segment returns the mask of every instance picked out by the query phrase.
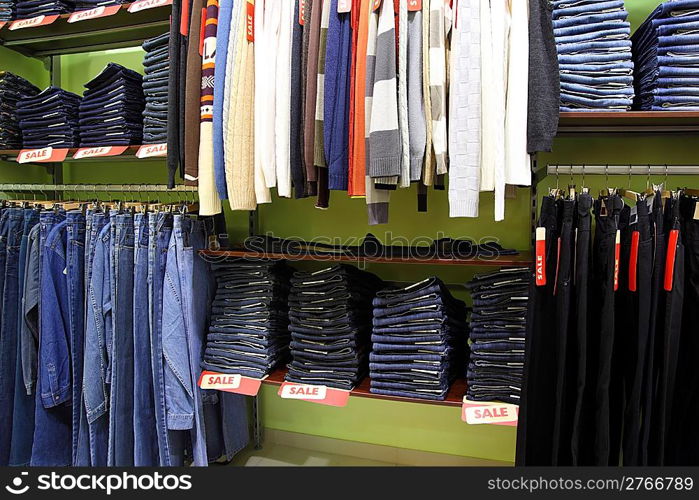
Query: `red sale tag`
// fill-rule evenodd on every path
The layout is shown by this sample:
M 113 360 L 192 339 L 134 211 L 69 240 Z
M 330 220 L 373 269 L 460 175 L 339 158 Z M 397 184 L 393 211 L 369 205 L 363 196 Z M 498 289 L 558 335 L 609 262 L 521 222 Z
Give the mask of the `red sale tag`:
M 246 26 L 246 34 L 248 42 L 254 42 L 254 25 L 255 7 L 254 0 L 247 0 Z
M 69 148 L 55 149 L 51 147 L 46 148 L 21 150 L 17 158 L 18 163 L 54 162 L 62 162 L 66 158 Z
M 536 283 L 537 286 L 546 286 L 546 227 L 538 227 L 536 230 L 535 265 Z
M 422 0 L 408 0 L 408 10 L 411 11 L 421 11 L 422 9 Z
M 288 382 L 283 382 L 277 394 L 285 399 L 297 399 L 331 406 L 342 407 L 346 406 L 349 399 L 350 391 L 332 388 L 320 385 L 301 384 Z
M 102 147 L 87 147 L 78 149 L 73 156 L 73 159 L 77 159 L 95 157 L 99 157 L 118 156 L 125 152 L 128 148 L 128 146 L 106 146 Z
M 517 405 L 494 402 L 481 402 L 469 401 L 464 396 L 462 407 L 462 421 L 472 425 L 485 424 L 491 424 L 509 426 L 517 426 L 519 408 Z
M 121 6 L 119 5 L 113 5 L 111 6 L 100 6 L 93 9 L 78 11 L 71 14 L 66 22 L 71 23 L 110 16 L 116 14 L 120 10 Z
M 666 259 L 664 282 L 664 289 L 669 292 L 673 290 L 674 272 L 675 264 L 676 260 L 677 246 L 679 238 L 679 230 L 674 229 L 670 231 L 669 235 Z
M 299 24 L 303 26 L 304 24 L 305 26 L 305 0 L 300 0 L 299 13 Z
M 162 144 L 144 145 L 140 146 L 136 153 L 136 158 L 161 157 L 167 156 L 167 143 Z
M 8 29 L 12 31 L 19 29 L 33 27 L 48 25 L 54 22 L 58 19 L 59 15 L 53 15 L 47 16 L 42 15 L 27 19 L 21 19 L 13 21 Z
M 340 13 L 347 13 L 351 11 L 352 1 L 353 0 L 338 0 L 337 8 L 337 12 Z
M 135 13 L 140 11 L 172 4 L 172 0 L 141 0 L 131 4 L 127 9 L 129 13 Z
M 8 22 L 4 21 L 0 21 L 0 29 L 2 29 L 5 25 Z
M 615 254 L 614 277 L 614 291 L 618 291 L 619 281 L 620 257 L 620 238 L 621 238 L 619 229 L 617 230 L 615 240 Z
M 208 371 L 203 371 L 200 377 L 198 384 L 200 388 L 205 389 L 217 390 L 227 392 L 250 396 L 257 396 L 263 379 L 258 379 L 242 376 L 238 374 L 227 374 Z
M 640 235 L 639 231 L 633 231 L 631 238 L 631 245 L 629 263 L 629 278 L 628 287 L 629 291 L 636 292 L 637 290 L 637 277 L 638 255 L 639 249 Z

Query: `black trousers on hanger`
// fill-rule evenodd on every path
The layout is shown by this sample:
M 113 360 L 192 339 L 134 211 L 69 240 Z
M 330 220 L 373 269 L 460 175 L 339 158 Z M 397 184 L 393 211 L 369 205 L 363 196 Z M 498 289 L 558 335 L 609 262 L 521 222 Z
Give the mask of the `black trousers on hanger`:
M 555 340 L 555 330 L 553 320 L 555 316 L 555 302 L 553 294 L 557 259 L 558 229 L 557 231 L 558 209 L 554 197 L 547 196 L 542 199 L 539 227 L 546 228 L 545 257 L 546 285 L 537 286 L 536 279 L 532 280 L 527 321 L 526 352 L 522 396 L 517 434 L 516 465 L 550 465 L 553 440 L 552 434 L 555 403 L 556 374 L 557 366 L 551 348 Z
M 614 341 L 615 291 L 615 256 L 618 221 L 623 202 L 618 196 L 609 196 L 598 199 L 595 203 L 596 228 L 593 255 L 593 269 L 591 289 L 591 307 L 589 341 L 596 351 L 596 371 L 591 374 L 590 381 L 594 386 L 595 423 L 593 435 L 593 465 L 608 465 L 610 458 L 611 439 L 610 418 L 610 397 Z
M 628 355 L 625 371 L 625 404 L 623 424 L 623 465 L 640 465 L 640 454 L 642 411 L 641 399 L 644 386 L 643 381 L 648 360 L 651 295 L 653 243 L 650 232 L 650 222 L 648 214 L 648 204 L 644 199 L 637 203 L 630 225 L 632 244 L 629 250 L 634 257 L 628 259 L 628 283 L 622 283 L 630 293 L 633 318 L 633 329 L 628 330 L 630 337 L 626 347 Z M 623 324 L 616 332 L 623 331 Z
M 575 324 L 570 327 L 575 330 L 575 349 L 577 361 L 576 370 L 575 387 L 570 386 L 569 390 L 575 393 L 575 404 L 571 430 L 571 451 L 572 465 L 591 464 L 592 460 L 591 434 L 594 430 L 594 410 L 592 385 L 588 383 L 588 379 L 596 370 L 596 365 L 592 363 L 597 359 L 590 351 L 591 345 L 588 341 L 589 287 L 589 277 L 591 269 L 591 223 L 592 219 L 590 211 L 593 204 L 592 196 L 588 193 L 581 193 L 578 198 L 576 218 L 576 229 L 574 283 L 574 308 L 576 315 Z
M 556 373 L 555 406 L 551 465 L 572 465 L 571 446 L 572 421 L 575 410 L 576 394 L 574 390 L 577 373 L 577 361 L 575 350 L 575 330 L 571 321 L 576 316 L 571 310 L 571 300 L 573 293 L 573 282 L 575 246 L 575 230 L 576 200 L 563 200 L 559 202 L 561 207 L 559 224 L 558 251 L 558 263 L 554 286 L 555 316 L 555 342 L 552 346 L 555 350 L 557 360 Z

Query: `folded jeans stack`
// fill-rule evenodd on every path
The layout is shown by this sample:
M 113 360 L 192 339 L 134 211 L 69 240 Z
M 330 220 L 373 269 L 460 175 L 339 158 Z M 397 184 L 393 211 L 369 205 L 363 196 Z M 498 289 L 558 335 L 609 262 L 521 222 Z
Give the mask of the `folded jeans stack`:
M 553 24 L 560 69 L 561 91 L 561 111 L 625 111 L 630 109 L 634 98 L 633 77 L 633 65 L 631 52 L 630 25 L 623 0 L 552 0 Z
M 16 0 L 16 19 L 27 19 L 43 15 L 47 16 L 73 12 L 75 7 L 74 2 L 65 0 Z
M 168 44 L 169 40 L 169 33 L 165 33 L 159 36 L 145 41 L 142 46 L 146 53 L 143 63 L 145 75 L 143 79 L 143 91 L 145 99 L 145 109 L 143 113 L 143 144 L 155 144 L 167 142 L 168 92 L 168 75 L 170 70 Z
M 142 140 L 144 100 L 142 86 L 142 76 L 136 72 L 115 63 L 109 63 L 101 73 L 85 85 L 87 89 L 84 93 L 79 112 L 80 147 L 96 146 L 141 144 Z
M 381 278 L 348 265 L 338 265 L 315 272 L 296 272 L 293 277 L 289 301 L 289 329 L 291 333 L 291 350 L 292 358 L 286 378 L 288 382 L 322 385 L 333 388 L 351 390 L 367 373 L 370 344 L 369 339 L 371 331 L 372 301 L 376 293 L 383 285 Z
M 39 89 L 26 80 L 12 73 L 4 71 L 0 71 L 0 149 L 19 149 L 22 145 L 22 137 L 16 112 L 18 101 L 35 95 L 39 93 Z
M 287 361 L 289 354 L 288 308 L 289 279 L 293 270 L 282 262 L 232 260 L 216 263 L 211 266 L 217 281 L 217 288 L 212 306 L 212 314 L 202 366 L 206 370 L 217 372 L 237 374 L 248 377 L 260 378 L 266 375 L 278 364 Z
M 643 110 L 679 110 L 694 111 L 699 110 L 699 0 L 672 0 L 659 5 L 633 35 L 633 55 L 637 70 L 635 76 L 636 98 L 633 107 Z
M 76 146 L 79 140 L 78 125 L 78 108 L 82 97 L 59 88 L 51 86 L 38 94 L 18 101 L 17 106 L 17 114 L 22 135 L 23 148 L 42 148 L 46 147 L 63 148 L 70 148 Z
M 444 284 L 437 278 L 433 277 L 400 289 L 391 288 L 380 291 L 374 300 L 372 346 L 370 361 L 371 393 L 435 400 L 444 400 L 459 367 L 463 365 L 467 347 L 466 304 L 452 296 Z
M 529 284 L 531 271 L 527 268 L 505 268 L 486 275 L 476 275 L 472 281 L 467 284 L 473 299 L 473 308 L 470 324 L 471 355 L 467 370 L 468 399 L 476 401 L 502 401 L 519 405 L 521 391 L 524 359 L 526 319 Z
M 12 20 L 15 18 L 15 0 L 0 0 L 0 22 L 4 22 Z

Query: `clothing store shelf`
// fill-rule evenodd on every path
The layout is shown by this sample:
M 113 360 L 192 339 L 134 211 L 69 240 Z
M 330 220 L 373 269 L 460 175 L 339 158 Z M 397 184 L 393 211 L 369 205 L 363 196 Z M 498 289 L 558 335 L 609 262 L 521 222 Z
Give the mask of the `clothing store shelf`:
M 509 255 L 490 258 L 466 258 L 462 259 L 444 258 L 431 258 L 377 257 L 363 257 L 335 254 L 295 254 L 263 253 L 240 250 L 223 250 L 219 251 L 203 250 L 201 254 L 214 258 L 224 257 L 237 258 L 279 260 L 297 261 L 342 262 L 396 264 L 448 265 L 465 266 L 499 267 L 520 266 L 530 266 L 533 262 L 530 252 L 522 252 L 518 255 Z
M 140 45 L 145 40 L 167 32 L 169 28 L 170 5 L 151 8 L 132 13 L 128 12 L 129 3 L 122 5 L 118 12 L 114 15 L 71 23 L 67 22 L 71 14 L 63 14 L 51 24 L 9 31 L 9 23 L 0 30 L 0 44 L 28 56 L 39 57 L 113 49 Z
M 461 407 L 463 402 L 463 398 L 467 391 L 466 382 L 464 379 L 458 379 L 452 383 L 445 400 L 433 400 L 375 394 L 370 392 L 370 381 L 369 377 L 365 377 L 359 385 L 350 392 L 350 396 L 385 400 L 401 402 L 406 402 L 456 407 Z M 267 378 L 263 380 L 263 384 L 274 385 L 281 385 L 284 381 L 287 372 L 287 368 L 278 368 L 271 373 Z
M 64 163 L 71 162 L 93 162 L 97 161 L 101 162 L 124 161 L 137 161 L 152 160 L 165 161 L 165 156 L 157 156 L 140 158 L 136 158 L 136 154 L 141 146 L 139 145 L 128 146 L 128 149 L 119 155 L 113 156 L 89 157 L 74 159 L 71 157 L 81 148 L 70 148 L 64 161 Z M 0 161 L 16 161 L 21 150 L 0 150 Z M 44 163 L 44 165 L 50 165 L 50 163 Z
M 594 134 L 634 134 L 638 133 L 659 134 L 695 133 L 699 132 L 699 112 L 689 111 L 631 111 L 627 112 L 560 112 L 558 135 L 563 136 Z

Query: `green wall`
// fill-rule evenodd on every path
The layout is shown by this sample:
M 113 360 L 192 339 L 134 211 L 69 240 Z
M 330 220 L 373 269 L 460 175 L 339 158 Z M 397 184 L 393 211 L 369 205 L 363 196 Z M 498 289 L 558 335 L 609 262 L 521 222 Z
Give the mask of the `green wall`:
M 281 400 L 276 394 L 277 388 L 265 386 L 261 393 L 261 409 L 264 425 L 269 428 L 386 445 L 499 460 L 513 461 L 516 429 L 497 426 L 469 426 L 460 421 L 460 410 L 456 408 L 355 398 L 344 408 L 333 408 L 300 401 Z M 313 200 L 291 200 L 275 198 L 272 204 L 262 206 L 259 211 L 259 229 L 283 237 L 299 237 L 308 239 L 321 236 L 340 239 L 345 242 L 360 240 L 369 231 L 383 240 L 399 237 L 432 239 L 443 235 L 478 239 L 485 236 L 496 237 L 506 247 L 527 249 L 530 239 L 529 189 L 516 189 L 516 198 L 507 200 L 505 221 L 497 223 L 493 221 L 493 195 L 485 192 L 481 197 L 481 216 L 477 219 L 449 219 L 447 192 L 430 190 L 428 213 L 416 212 L 416 194 L 414 188 L 392 193 L 389 224 L 382 226 L 367 226 L 365 200 L 348 198 L 345 193 L 332 192 L 329 210 L 319 210 L 313 207 Z M 596 164 L 697 163 L 696 137 L 647 137 L 640 138 L 584 137 L 556 139 L 553 153 L 539 155 L 539 165 L 581 163 Z M 163 183 L 166 178 L 164 162 L 83 162 L 65 166 L 64 182 L 131 183 Z M 142 51 L 137 48 L 90 54 L 69 55 L 62 58 L 63 87 L 81 93 L 83 84 L 97 74 L 107 62 L 114 61 L 140 71 Z M 450 284 L 457 295 L 464 297 L 462 285 L 475 273 L 486 269 L 446 266 L 372 265 L 367 268 L 388 280 L 411 281 L 437 274 Z M 6 68 L 9 60 L 15 70 L 38 85 L 46 84 L 47 78 L 40 64 L 15 55 L 0 47 L 1 67 Z M 22 176 L 28 172 L 30 177 L 40 175 L 41 168 L 2 164 L 0 170 L 1 182 L 36 181 Z M 637 26 L 659 2 L 655 0 L 630 0 L 626 2 L 633 27 Z M 229 231 L 234 241 L 241 241 L 247 230 L 247 212 L 232 213 L 226 210 Z M 586 176 L 585 183 L 595 191 L 604 185 L 604 176 Z M 696 181 L 692 178 L 669 178 L 670 187 L 689 185 Z M 627 176 L 611 176 L 608 183 L 620 187 L 628 187 Z M 645 189 L 646 176 L 633 176 L 632 188 Z M 557 183 L 554 175 L 540 183 L 540 194 Z M 558 184 L 565 186 L 571 180 L 562 166 Z M 317 267 L 323 264 L 307 263 L 298 267 Z M 662 176 L 653 176 L 652 182 L 662 182 Z M 582 179 L 575 176 L 573 183 L 580 186 Z

